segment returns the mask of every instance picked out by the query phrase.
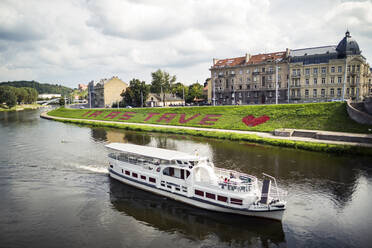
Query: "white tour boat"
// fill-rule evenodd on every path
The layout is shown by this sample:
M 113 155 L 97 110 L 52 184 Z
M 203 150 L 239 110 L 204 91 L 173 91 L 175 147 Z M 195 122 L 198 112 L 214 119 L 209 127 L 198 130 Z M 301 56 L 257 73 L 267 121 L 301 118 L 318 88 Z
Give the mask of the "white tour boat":
M 272 219 L 281 221 L 287 203 L 281 199 L 286 193 L 278 189 L 276 181 L 274 177 L 264 174 L 265 179 L 261 182 L 254 176 L 230 170 L 214 167 L 214 164 L 207 158 L 176 151 L 138 145 L 119 143 L 112 143 L 105 146 L 115 151 L 109 154 L 109 173 L 111 177 L 125 183 L 144 190 L 201 208 L 214 211 L 230 213 Z

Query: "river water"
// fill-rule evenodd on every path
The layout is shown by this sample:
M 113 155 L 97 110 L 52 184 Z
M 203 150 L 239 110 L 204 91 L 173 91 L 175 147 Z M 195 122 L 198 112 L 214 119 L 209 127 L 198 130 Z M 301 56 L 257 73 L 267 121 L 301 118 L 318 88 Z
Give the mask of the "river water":
M 353 247 L 369 247 L 372 243 L 372 158 L 343 155 L 335 155 L 196 137 L 176 135 L 138 132 L 80 126 L 39 119 L 40 110 L 18 112 L 0 112 L 0 247 L 189 247 Z M 288 191 L 288 205 L 282 223 L 271 221 L 215 213 L 198 209 L 130 187 L 109 178 L 107 172 L 107 151 L 104 145 L 109 142 L 123 142 L 167 148 L 192 153 L 197 149 L 200 155 L 209 156 L 216 166 L 233 169 L 259 176 L 263 171 L 277 178 L 279 186 Z

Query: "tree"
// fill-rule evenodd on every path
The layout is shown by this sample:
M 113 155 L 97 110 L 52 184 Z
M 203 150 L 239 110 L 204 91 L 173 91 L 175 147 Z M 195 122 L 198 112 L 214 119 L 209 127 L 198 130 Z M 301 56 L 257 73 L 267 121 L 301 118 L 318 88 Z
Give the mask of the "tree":
M 200 99 L 203 98 L 203 87 L 202 85 L 198 83 L 193 83 L 195 84 L 190 85 L 188 90 L 187 99 L 186 97 L 186 102 L 190 103 L 191 102 L 196 98 L 196 99 Z
M 171 76 L 168 72 L 163 71 L 159 69 L 155 72 L 151 73 L 152 78 L 151 87 L 150 89 L 152 93 L 158 93 L 158 95 L 162 91 L 165 93 L 169 93 L 171 90 L 172 86 L 176 80 L 176 76 L 175 75 Z
M 179 97 L 183 99 L 184 95 L 186 99 L 186 97 L 188 93 L 188 87 L 179 82 L 176 82 L 178 83 L 172 85 L 171 89 L 171 93 L 174 94 Z
M 15 92 L 17 97 L 17 103 L 20 104 L 25 102 L 28 96 L 28 91 L 23 87 L 19 88 L 15 88 Z
M 0 103 L 4 103 L 10 108 L 14 107 L 17 103 L 17 97 L 14 89 L 12 88 L 14 87 L 0 87 Z
M 138 107 L 144 106 L 150 90 L 149 86 L 145 84 L 145 81 L 141 81 L 138 79 L 132 79 L 129 86 L 124 93 L 120 95 L 123 96 L 124 106 L 130 105 Z
M 25 103 L 26 103 L 30 104 L 35 102 L 36 101 L 38 97 L 38 93 L 36 89 L 27 87 L 24 87 L 24 88 L 27 92 L 28 93 L 26 99 L 25 98 Z

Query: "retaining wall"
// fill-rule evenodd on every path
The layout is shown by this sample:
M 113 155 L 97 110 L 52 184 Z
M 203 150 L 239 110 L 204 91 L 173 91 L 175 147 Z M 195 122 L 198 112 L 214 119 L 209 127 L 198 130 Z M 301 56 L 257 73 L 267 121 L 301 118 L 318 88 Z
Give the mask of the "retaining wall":
M 365 112 L 362 112 L 352 105 L 351 100 L 347 101 L 347 111 L 350 118 L 359 123 L 362 124 L 372 125 L 372 115 L 369 114 Z

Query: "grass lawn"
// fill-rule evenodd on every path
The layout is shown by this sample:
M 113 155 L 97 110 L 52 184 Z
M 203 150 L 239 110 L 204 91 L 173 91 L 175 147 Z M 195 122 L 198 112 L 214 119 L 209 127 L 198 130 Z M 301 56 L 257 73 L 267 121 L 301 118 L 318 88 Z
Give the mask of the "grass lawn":
M 186 126 L 239 130 L 258 131 L 269 132 L 279 128 L 290 128 L 332 131 L 362 133 L 371 133 L 371 126 L 359 124 L 350 119 L 346 110 L 346 103 L 336 102 L 331 103 L 292 104 L 270 105 L 228 106 L 218 106 L 159 108 L 108 109 L 72 109 L 60 108 L 47 113 L 52 116 L 71 118 L 103 120 L 128 122 Z M 157 113 L 152 118 L 148 118 L 150 113 Z M 246 123 L 242 122 L 244 117 L 246 117 Z M 126 112 L 133 112 L 129 113 L 123 117 Z M 95 111 L 96 115 L 91 116 Z M 207 115 L 217 115 L 207 117 Z M 163 116 L 165 113 L 170 115 Z

